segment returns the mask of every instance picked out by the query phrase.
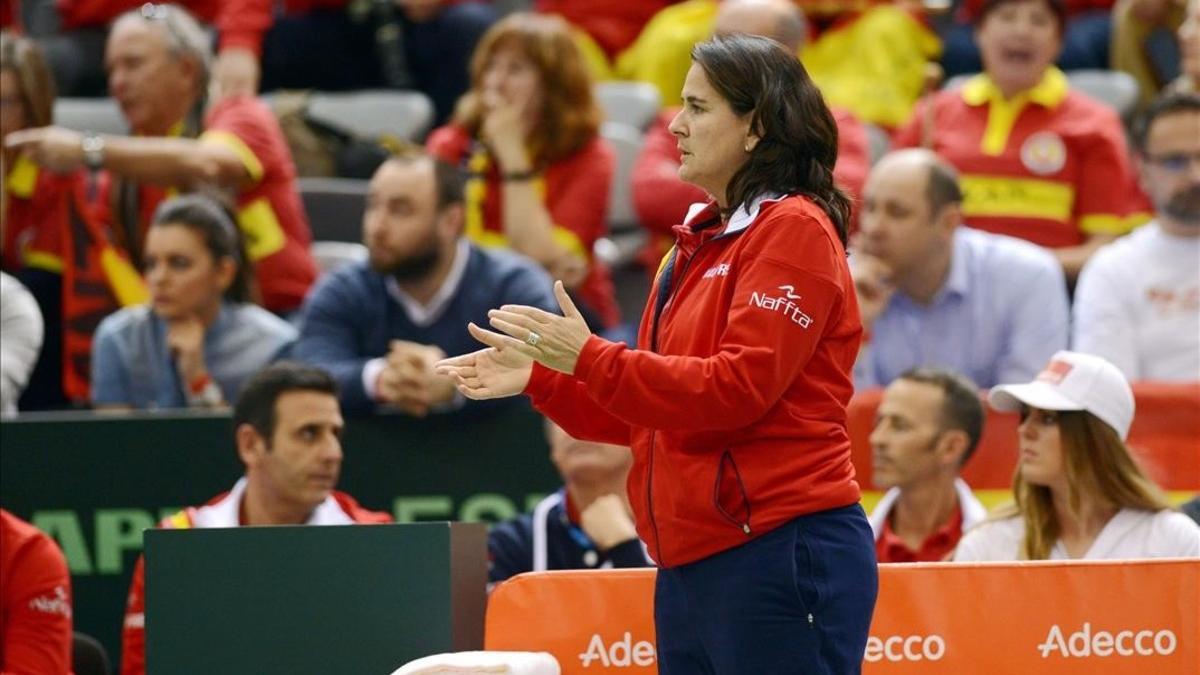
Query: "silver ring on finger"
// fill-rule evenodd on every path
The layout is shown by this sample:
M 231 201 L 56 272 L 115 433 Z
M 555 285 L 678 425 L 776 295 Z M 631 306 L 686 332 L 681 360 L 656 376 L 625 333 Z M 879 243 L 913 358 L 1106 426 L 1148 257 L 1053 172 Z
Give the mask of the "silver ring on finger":
M 530 330 L 525 340 L 526 343 L 531 346 L 537 346 L 541 340 L 541 336 L 536 331 Z

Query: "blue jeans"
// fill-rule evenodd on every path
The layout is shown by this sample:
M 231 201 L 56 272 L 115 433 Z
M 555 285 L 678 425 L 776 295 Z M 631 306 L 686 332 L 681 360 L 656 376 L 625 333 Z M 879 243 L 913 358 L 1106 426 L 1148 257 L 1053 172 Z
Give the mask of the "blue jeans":
M 872 533 L 862 508 L 858 504 L 799 517 L 757 539 L 693 563 L 659 570 L 656 583 L 655 614 L 659 671 L 662 675 L 710 675 L 802 673 L 806 675 L 844 675 L 860 671 L 878 589 L 878 574 Z

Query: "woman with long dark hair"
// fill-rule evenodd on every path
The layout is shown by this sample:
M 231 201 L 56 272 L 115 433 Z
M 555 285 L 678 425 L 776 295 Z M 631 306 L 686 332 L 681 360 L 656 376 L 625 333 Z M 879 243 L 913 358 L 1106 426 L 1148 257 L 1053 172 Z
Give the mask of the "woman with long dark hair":
M 680 177 L 705 189 L 712 201 L 691 207 L 659 272 L 644 314 L 635 351 L 591 334 L 560 282 L 555 287 L 564 317 L 526 307 L 504 306 L 489 315 L 494 332 L 472 325 L 468 329 L 488 348 L 441 362 L 441 371 L 456 376 L 461 393 L 474 399 L 522 394 L 574 437 L 632 446 L 634 462 L 628 485 L 639 533 L 658 565 L 655 608 L 660 673 L 859 673 L 878 585 L 872 533 L 860 506 L 846 426 L 846 407 L 853 393 L 851 370 L 863 334 L 845 251 L 849 203 L 832 179 L 837 149 L 837 127 L 818 90 L 793 55 L 773 40 L 737 35 L 696 44 L 683 92 L 684 108 L 671 124 L 682 154 Z
M 290 324 L 250 302 L 252 275 L 238 228 L 228 211 L 215 201 L 200 195 L 189 195 L 164 201 L 155 213 L 144 244 L 144 273 L 151 303 L 125 308 L 102 320 L 94 340 L 92 366 L 92 404 L 107 408 L 218 407 L 234 400 L 243 381 L 287 352 L 298 333 Z

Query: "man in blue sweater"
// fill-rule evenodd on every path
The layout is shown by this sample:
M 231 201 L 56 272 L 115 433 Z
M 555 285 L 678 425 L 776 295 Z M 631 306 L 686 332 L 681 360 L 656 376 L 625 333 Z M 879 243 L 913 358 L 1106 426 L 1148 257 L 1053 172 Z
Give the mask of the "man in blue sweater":
M 463 180 L 458 170 L 422 153 L 414 152 L 388 159 L 372 177 L 364 220 L 364 241 L 370 253 L 368 260 L 339 268 L 321 279 L 309 294 L 303 307 L 299 341 L 295 344 L 294 356 L 330 371 L 338 382 L 344 411 L 369 412 L 382 405 L 417 416 L 482 405 L 476 402 L 464 402 L 449 379 L 433 373 L 433 364 L 448 354 L 463 354 L 481 347 L 466 331 L 468 322 L 488 326 L 487 311 L 505 304 L 529 305 L 558 312 L 550 278 L 536 263 L 507 251 L 479 249 L 464 238 Z

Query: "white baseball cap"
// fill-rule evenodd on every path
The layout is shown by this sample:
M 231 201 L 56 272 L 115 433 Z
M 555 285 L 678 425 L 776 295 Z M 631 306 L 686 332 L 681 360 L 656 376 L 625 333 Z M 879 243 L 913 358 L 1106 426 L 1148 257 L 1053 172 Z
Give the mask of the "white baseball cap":
M 1047 365 L 1032 383 L 1024 384 L 1011 384 L 994 387 L 988 395 L 989 404 L 996 410 L 1009 412 L 1019 410 L 1022 404 L 1044 410 L 1059 411 L 1088 411 L 1114 429 L 1122 440 L 1126 439 L 1134 416 L 1135 404 L 1132 391 L 1126 379 L 1118 368 L 1102 357 L 1076 352 L 1060 351 L 1055 353 Z

